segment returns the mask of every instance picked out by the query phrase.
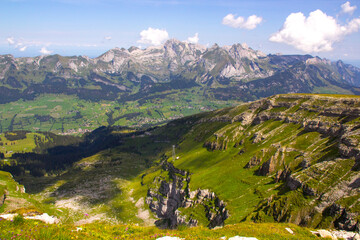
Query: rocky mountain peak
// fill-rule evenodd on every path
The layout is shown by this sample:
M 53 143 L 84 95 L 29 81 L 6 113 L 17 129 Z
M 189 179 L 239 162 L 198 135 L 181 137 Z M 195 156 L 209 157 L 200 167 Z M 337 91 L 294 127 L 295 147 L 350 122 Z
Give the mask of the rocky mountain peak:
M 131 46 L 128 50 L 130 53 L 134 51 L 139 50 L 139 48 L 134 46 Z
M 220 48 L 220 46 L 216 43 L 215 43 L 207 50 L 215 50 Z
M 95 59 L 105 62 L 109 62 L 115 59 L 116 58 L 126 58 L 130 56 L 130 55 L 129 51 L 123 48 L 120 48 L 122 49 L 116 47 L 116 48 L 111 49 L 97 58 Z
M 172 51 L 177 54 L 179 54 L 186 49 L 188 49 L 188 47 L 187 43 L 183 42 L 179 42 L 181 41 L 175 39 L 171 39 L 171 40 L 166 41 L 163 47 L 165 50 L 166 51 Z
M 165 51 L 164 56 L 173 62 L 177 62 L 180 64 L 184 64 L 187 62 L 193 62 L 198 60 L 200 56 L 206 49 L 204 46 L 199 45 L 186 42 L 182 42 L 178 40 L 174 39 L 172 39 L 167 41 L 164 45 L 164 49 Z
M 2 55 L 0 56 L 0 60 L 4 60 L 15 59 L 13 55 L 9 54 L 5 54 L 7 55 Z
M 331 61 L 325 58 L 323 59 L 319 58 L 321 57 L 315 56 L 317 57 L 310 58 L 306 60 L 306 64 L 321 64 L 330 65 L 331 63 Z
M 256 51 L 249 47 L 246 43 L 242 44 L 240 44 L 238 43 L 231 46 L 228 50 L 229 54 L 235 59 L 240 60 L 243 58 L 253 59 L 257 59 L 259 57 L 264 57 L 267 55 L 260 51 Z
M 185 42 L 181 42 L 181 41 L 174 38 L 167 40 L 164 44 L 164 46 L 177 45 L 181 45 L 185 44 Z
M 242 43 L 241 45 L 244 49 L 248 49 L 249 47 L 247 43 Z
M 344 67 L 344 65 L 343 61 L 339 60 L 336 62 L 336 65 L 339 67 Z

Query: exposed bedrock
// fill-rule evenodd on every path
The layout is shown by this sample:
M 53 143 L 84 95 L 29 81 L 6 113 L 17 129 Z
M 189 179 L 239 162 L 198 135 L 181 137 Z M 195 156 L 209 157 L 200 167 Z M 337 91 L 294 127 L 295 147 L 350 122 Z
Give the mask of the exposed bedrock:
M 172 163 L 164 162 L 163 165 L 163 170 L 167 171 L 169 178 L 169 180 L 160 179 L 160 177 L 155 177 L 153 183 L 160 186 L 157 188 L 152 188 L 148 189 L 147 197 L 146 201 L 150 208 L 156 215 L 159 219 L 156 223 L 157 226 L 164 228 L 175 228 L 180 225 L 184 224 L 190 226 L 196 226 L 199 222 L 191 217 L 183 216 L 179 210 L 179 208 L 188 208 L 199 204 L 204 206 L 205 210 L 204 214 L 205 214 L 209 222 L 208 227 L 212 228 L 218 226 L 222 226 L 224 222 L 229 216 L 225 203 L 217 197 L 215 193 L 205 189 L 199 189 L 191 192 L 189 187 L 190 179 L 190 173 L 186 171 L 175 168 Z

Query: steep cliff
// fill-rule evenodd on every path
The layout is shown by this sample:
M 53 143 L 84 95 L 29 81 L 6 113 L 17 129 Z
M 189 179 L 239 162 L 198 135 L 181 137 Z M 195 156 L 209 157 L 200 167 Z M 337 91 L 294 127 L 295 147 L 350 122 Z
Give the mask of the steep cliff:
M 218 226 L 223 226 L 225 221 L 229 216 L 225 203 L 218 198 L 215 193 L 205 189 L 198 189 L 194 191 L 190 191 L 190 183 L 191 177 L 189 172 L 175 168 L 172 163 L 165 161 L 162 164 L 162 168 L 168 179 L 158 176 L 154 178 L 151 188 L 148 190 L 146 202 L 159 219 L 156 223 L 157 226 L 167 228 L 175 228 L 180 225 L 197 226 L 198 220 L 194 219 L 190 216 L 183 215 L 179 208 L 185 209 L 195 207 L 198 205 L 202 205 L 205 210 L 203 214 L 205 215 L 208 221 L 208 227 L 212 228 Z

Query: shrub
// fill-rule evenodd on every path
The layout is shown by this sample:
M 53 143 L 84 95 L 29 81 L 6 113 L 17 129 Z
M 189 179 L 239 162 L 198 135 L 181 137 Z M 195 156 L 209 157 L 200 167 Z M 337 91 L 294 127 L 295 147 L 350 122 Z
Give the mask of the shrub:
M 20 214 L 18 214 L 18 215 L 14 217 L 13 222 L 14 225 L 20 225 L 24 224 L 25 221 L 22 215 Z

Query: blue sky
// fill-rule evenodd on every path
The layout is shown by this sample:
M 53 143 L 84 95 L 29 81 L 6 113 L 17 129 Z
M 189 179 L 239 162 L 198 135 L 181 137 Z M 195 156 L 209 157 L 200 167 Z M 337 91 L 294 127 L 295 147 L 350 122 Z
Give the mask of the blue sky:
M 310 54 L 328 58 L 333 60 L 340 59 L 360 66 L 360 0 L 347 1 L 333 0 L 183 0 L 30 0 L 1 0 L 0 29 L 0 54 L 12 54 L 17 57 L 22 56 L 35 56 L 44 54 L 83 55 L 95 57 L 114 47 L 123 47 L 138 46 L 145 47 L 162 43 L 169 38 L 175 38 L 179 40 L 196 42 L 200 44 L 210 46 L 217 42 L 220 46 L 238 43 L 246 43 L 251 47 L 267 53 L 300 54 Z

